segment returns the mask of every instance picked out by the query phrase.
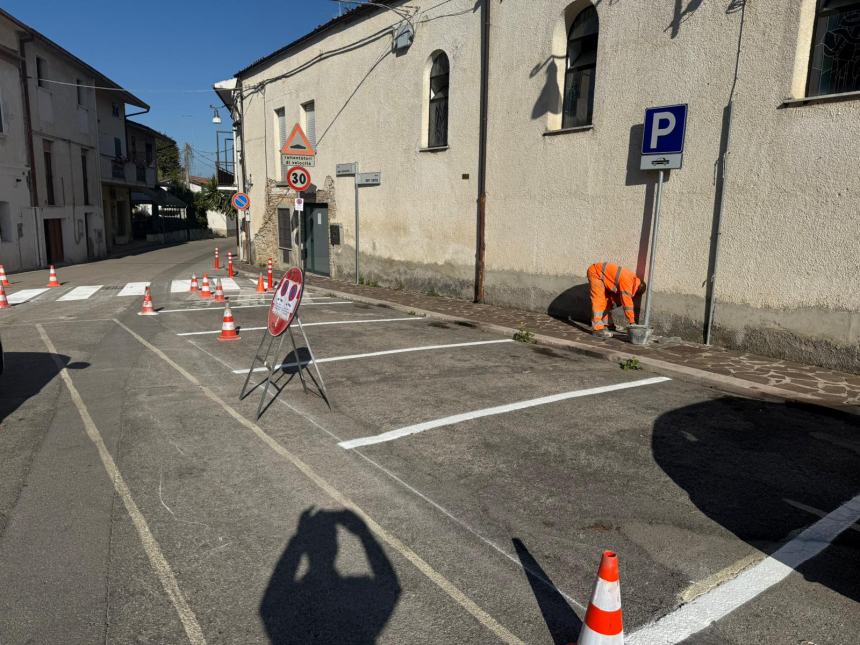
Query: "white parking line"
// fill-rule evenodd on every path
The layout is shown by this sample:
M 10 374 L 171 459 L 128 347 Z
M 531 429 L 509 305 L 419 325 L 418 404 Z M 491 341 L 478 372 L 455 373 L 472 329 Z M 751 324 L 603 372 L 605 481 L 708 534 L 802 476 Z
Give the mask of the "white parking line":
M 193 311 L 202 311 L 215 310 L 219 308 L 219 306 L 213 305 L 214 306 L 170 309 L 160 310 L 159 314 L 180 312 Z M 315 302 L 307 303 L 303 303 L 302 306 L 314 306 L 333 305 L 354 304 L 350 301 L 337 301 L 335 302 L 323 302 L 319 303 Z M 271 303 L 261 303 L 263 304 L 239 305 L 235 306 L 231 305 L 231 309 L 269 307 Z
M 432 429 L 456 424 L 483 417 L 502 414 L 533 407 L 581 397 L 665 382 L 672 379 L 665 377 L 655 377 L 646 379 L 562 393 L 514 403 L 477 410 L 408 426 L 383 433 L 379 435 L 366 437 L 340 442 L 339 446 L 345 449 L 349 449 L 386 442 Z
M 103 285 L 95 285 L 93 286 L 80 286 L 73 289 L 59 298 L 58 301 L 66 301 L 85 300 L 89 298 L 99 290 L 101 289 Z
M 511 339 L 502 339 L 498 340 L 481 341 L 436 345 L 422 346 L 358 354 L 316 359 L 316 363 L 324 363 L 358 359 L 381 356 L 432 350 L 485 345 L 516 342 Z M 299 363 L 290 363 L 273 366 L 273 371 L 285 367 L 296 367 Z M 233 373 L 240 374 L 248 374 L 247 368 L 240 370 L 233 370 Z M 266 368 L 261 367 L 254 370 L 254 372 L 261 372 L 266 371 Z M 312 361 L 301 361 L 302 366 L 309 365 Z
M 146 287 L 150 286 L 150 282 L 131 282 L 126 284 L 123 288 L 117 295 L 120 296 L 140 296 L 144 295 Z
M 37 289 L 27 289 L 8 294 L 7 297 L 8 302 L 13 305 L 18 304 L 22 304 L 50 290 L 47 288 L 39 288 Z
M 760 563 L 720 586 L 715 588 L 653 623 L 645 626 L 628 636 L 625 641 L 629 645 L 674 645 L 705 629 L 786 578 L 801 565 L 824 550 L 844 531 L 860 520 L 860 495 L 853 498 L 802 532 Z
M 338 325 L 360 324 L 402 321 L 410 321 L 423 320 L 423 318 L 417 317 L 403 317 L 401 318 L 373 319 L 352 320 L 344 321 L 329 321 L 323 322 L 303 323 L 303 327 Z M 178 336 L 212 335 L 222 333 L 220 330 L 179 333 L 175 334 Z M 240 331 L 259 331 L 267 329 L 267 326 L 255 327 L 248 327 L 240 326 Z

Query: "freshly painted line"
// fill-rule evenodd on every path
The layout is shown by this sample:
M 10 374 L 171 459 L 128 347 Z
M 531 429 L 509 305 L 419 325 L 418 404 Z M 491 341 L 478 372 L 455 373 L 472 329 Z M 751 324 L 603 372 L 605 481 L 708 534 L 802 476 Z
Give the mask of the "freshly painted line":
M 167 309 L 158 311 L 159 314 L 192 311 L 202 311 L 215 310 L 219 308 L 219 306 L 213 305 L 212 306 L 193 308 L 195 307 L 187 308 Z M 350 301 L 336 302 L 332 302 L 318 303 L 314 302 L 308 303 L 303 303 L 302 306 L 312 306 L 333 305 L 352 304 L 352 302 Z M 242 305 L 231 306 L 231 309 L 250 308 L 269 307 L 271 303 L 262 303 L 264 304 Z
M 181 280 L 172 280 L 170 292 L 173 293 L 190 292 L 190 286 L 191 280 L 189 279 L 185 280 L 179 279 Z
M 144 295 L 146 287 L 150 286 L 150 282 L 131 282 L 126 284 L 122 290 L 116 295 L 121 296 L 140 296 Z
M 93 286 L 80 286 L 73 289 L 59 298 L 58 301 L 66 301 L 85 300 L 89 298 L 99 290 L 101 289 L 103 285 L 95 285 Z
M 303 323 L 303 327 L 338 325 L 361 324 L 377 323 L 401 321 L 406 321 L 423 320 L 422 318 L 414 317 L 404 317 L 402 318 L 372 319 L 341 321 L 329 321 L 323 322 Z M 202 335 L 219 334 L 222 330 L 215 330 L 213 331 L 206 331 L 179 333 L 175 334 L 178 336 L 189 336 Z M 267 329 L 267 326 L 255 327 L 246 327 L 242 326 L 239 331 L 259 331 Z
M 41 325 L 37 324 L 37 328 L 56 365 L 82 420 L 87 435 L 96 448 L 104 468 L 118 495 L 121 499 L 136 529 L 145 552 L 166 593 L 170 599 L 182 623 L 189 641 L 195 645 L 205 645 L 206 641 L 201 628 L 176 579 L 174 574 L 159 545 L 149 528 L 145 518 L 132 497 L 130 490 L 105 444 L 102 436 L 87 409 L 66 368 L 59 360 L 57 350 Z
M 27 289 L 7 294 L 8 303 L 13 305 L 17 304 L 21 304 L 39 296 L 49 290 L 49 288 L 40 288 L 36 289 Z
M 316 364 L 323 363 L 334 362 L 406 353 L 463 347 L 467 347 L 494 344 L 515 342 L 511 339 L 502 339 L 500 340 L 478 341 L 472 342 L 437 345 L 422 346 L 399 349 L 324 358 L 316 359 Z M 288 363 L 274 366 L 273 371 L 285 367 L 296 367 L 299 363 Z M 234 370 L 233 373 L 240 374 L 248 374 L 248 369 Z M 262 367 L 260 368 L 255 368 L 253 372 L 263 372 L 267 369 Z M 302 366 L 308 365 L 315 361 L 301 361 Z
M 240 424 L 251 432 L 275 453 L 290 463 L 333 500 L 337 504 L 357 514 L 367 525 L 370 530 L 412 564 L 426 577 L 499 639 L 506 643 L 524 645 L 524 642 L 507 629 L 398 538 L 383 527 L 358 505 L 316 472 L 313 468 L 291 452 L 257 425 L 244 417 L 234 408 L 227 403 L 215 392 L 170 358 L 165 353 L 115 318 L 114 322 L 135 338 L 140 343 L 167 363 Z
M 222 278 L 221 281 L 223 290 L 228 291 L 239 291 L 240 287 L 233 278 Z
M 860 520 L 860 495 L 857 495 L 823 518 L 803 531 L 760 563 L 746 570 L 737 577 L 706 593 L 653 623 L 645 626 L 628 636 L 625 641 L 629 645 L 674 645 L 705 629 L 785 579 L 800 566 L 823 551 L 843 532 Z
M 448 426 L 488 416 L 496 415 L 566 400 L 665 382 L 672 380 L 666 377 L 654 377 L 646 379 L 562 393 L 489 408 L 482 409 L 412 425 L 386 432 L 379 435 L 359 438 L 342 442 L 338 444 L 341 448 L 347 449 L 387 442 L 440 427 Z

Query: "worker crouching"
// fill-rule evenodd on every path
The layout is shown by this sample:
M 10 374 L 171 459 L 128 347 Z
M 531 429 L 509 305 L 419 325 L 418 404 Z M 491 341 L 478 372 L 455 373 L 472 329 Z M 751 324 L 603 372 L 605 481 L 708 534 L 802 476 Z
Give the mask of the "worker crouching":
M 590 289 L 592 316 L 591 322 L 593 335 L 602 338 L 612 337 L 609 328 L 612 324 L 611 311 L 618 306 L 622 306 L 627 321 L 631 325 L 636 324 L 636 316 L 634 299 L 645 291 L 645 283 L 631 271 L 613 263 L 604 262 L 592 264 L 588 269 L 587 273 Z

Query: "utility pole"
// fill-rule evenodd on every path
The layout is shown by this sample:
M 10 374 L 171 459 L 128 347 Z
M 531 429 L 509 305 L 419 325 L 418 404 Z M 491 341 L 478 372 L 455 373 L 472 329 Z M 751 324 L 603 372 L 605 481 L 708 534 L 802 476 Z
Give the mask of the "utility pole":
M 185 143 L 184 148 L 183 154 L 184 158 L 185 176 L 185 181 L 188 186 L 190 186 L 190 168 L 192 156 L 192 151 L 191 147 L 189 143 Z

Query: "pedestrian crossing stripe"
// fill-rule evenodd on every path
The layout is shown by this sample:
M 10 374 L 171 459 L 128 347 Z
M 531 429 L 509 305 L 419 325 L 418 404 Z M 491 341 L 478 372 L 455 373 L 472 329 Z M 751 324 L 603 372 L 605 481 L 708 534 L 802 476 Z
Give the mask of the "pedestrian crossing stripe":
M 7 294 L 7 301 L 12 305 L 24 303 L 50 290 L 47 288 L 39 288 L 37 289 L 27 289 Z
M 94 285 L 92 286 L 80 286 L 73 289 L 59 298 L 58 301 L 68 301 L 85 300 L 89 298 L 94 294 L 101 289 L 103 285 Z
M 145 292 L 146 287 L 150 286 L 150 282 L 131 282 L 126 284 L 124 288 L 116 295 L 121 296 L 143 296 Z

